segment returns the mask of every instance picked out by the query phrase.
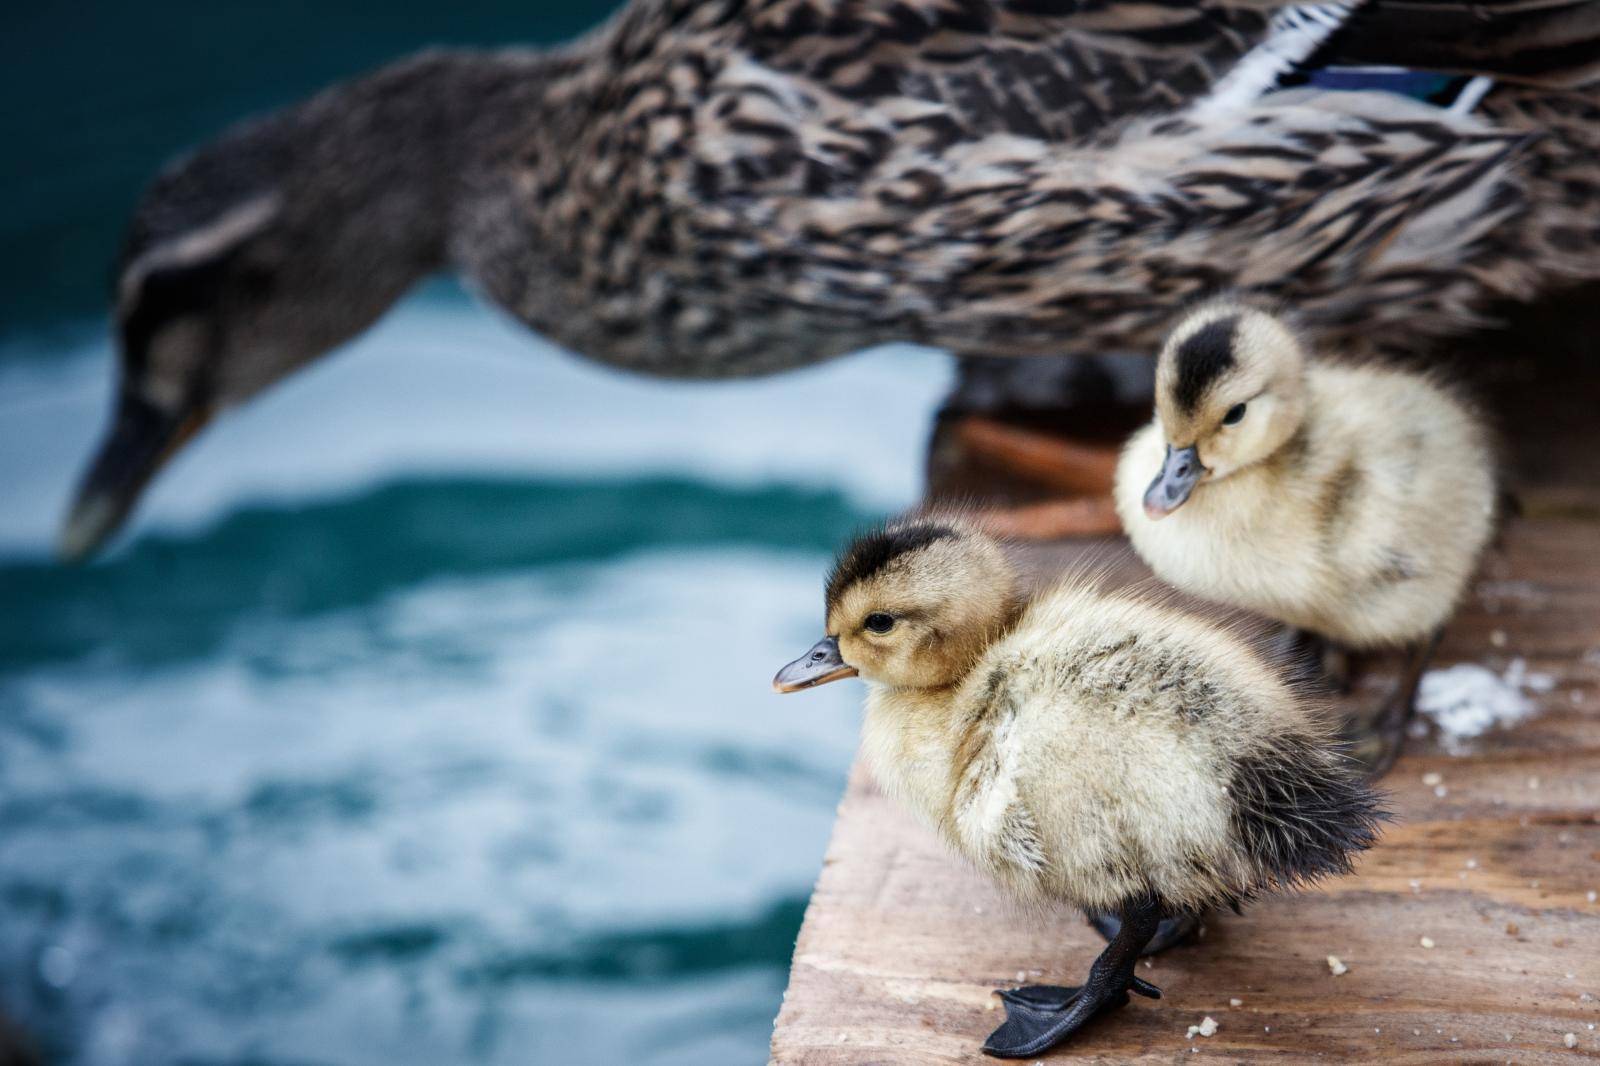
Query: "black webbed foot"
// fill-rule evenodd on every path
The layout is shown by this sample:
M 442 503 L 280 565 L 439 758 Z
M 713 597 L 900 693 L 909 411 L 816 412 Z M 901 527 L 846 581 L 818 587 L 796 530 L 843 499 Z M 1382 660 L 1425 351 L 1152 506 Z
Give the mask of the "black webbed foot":
M 995 994 L 1005 1003 L 1019 1005 L 1041 1011 L 1061 1011 L 1066 1009 L 1081 992 L 1081 986 L 1030 985 L 1011 989 L 996 990 Z M 1161 990 L 1149 982 L 1134 976 L 1127 991 L 1152 999 L 1161 999 Z
M 999 992 L 1007 1011 L 1006 1021 L 991 1034 L 983 1046 L 984 1053 L 1001 1058 L 1021 1058 L 1037 1055 L 1064 1041 L 1094 1017 L 1127 1004 L 1130 992 L 1158 999 L 1161 991 L 1133 972 L 1142 948 L 1152 939 L 1161 923 L 1162 912 L 1154 902 L 1142 901 L 1124 908 L 1119 930 L 1091 967 L 1088 978 L 1082 987 L 1048 986 L 1028 986 Z
M 1162 919 L 1153 937 L 1140 953 L 1144 956 L 1151 956 L 1193 940 L 1197 934 L 1201 923 L 1201 915 L 1180 915 Z M 1116 915 L 1107 913 L 1085 913 L 1088 923 L 1108 942 L 1117 936 L 1122 926 L 1121 918 Z
M 1127 1005 L 1130 992 L 1154 999 L 1160 998 L 1162 992 L 1155 986 L 1134 975 L 1123 988 L 1109 983 L 1095 990 L 1088 986 L 1029 986 L 996 992 L 1006 1005 L 1007 1020 L 987 1038 L 982 1050 L 987 1054 L 1001 1058 L 1021 1058 L 1036 1055 L 1062 1042 L 1096 1016 Z

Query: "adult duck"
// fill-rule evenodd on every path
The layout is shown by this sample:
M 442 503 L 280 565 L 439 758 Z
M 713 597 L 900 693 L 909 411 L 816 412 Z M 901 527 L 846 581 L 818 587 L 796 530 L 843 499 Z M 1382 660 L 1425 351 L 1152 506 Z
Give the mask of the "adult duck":
M 235 129 L 172 164 L 144 194 L 125 243 L 115 295 L 122 377 L 111 428 L 86 476 L 62 534 L 64 556 L 86 557 L 115 531 L 159 465 L 207 420 L 365 329 L 419 278 L 446 267 L 548 338 L 604 363 L 663 376 L 722 377 L 779 371 L 894 339 L 1007 356 L 1154 349 L 1176 306 L 1221 288 L 1289 299 L 1313 342 L 1352 343 L 1375 324 L 1394 323 L 1419 343 L 1473 324 L 1486 303 L 1600 274 L 1600 5 L 1592 2 L 1381 0 L 1294 7 L 1259 0 L 1110 2 L 1024 0 L 635 0 L 604 27 L 562 49 L 422 53 Z M 1263 91 L 1316 54 L 1318 62 L 1394 63 L 1491 74 L 1501 80 L 1474 117 L 1383 92 Z

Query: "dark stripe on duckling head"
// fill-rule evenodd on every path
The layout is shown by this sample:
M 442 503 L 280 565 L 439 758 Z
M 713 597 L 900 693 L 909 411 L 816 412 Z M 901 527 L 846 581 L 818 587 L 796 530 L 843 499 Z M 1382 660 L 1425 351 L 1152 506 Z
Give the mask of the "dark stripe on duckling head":
M 1176 350 L 1176 377 L 1174 387 L 1174 400 L 1183 412 L 1192 413 L 1207 390 L 1218 378 L 1234 365 L 1233 338 L 1241 316 L 1236 314 L 1225 316 L 1207 323 L 1183 341 Z
M 875 530 L 859 537 L 842 552 L 828 577 L 825 596 L 827 605 L 833 604 L 845 589 L 884 570 L 897 558 L 941 540 L 958 538 L 959 534 L 954 528 L 936 523 L 914 523 Z
M 1234 831 L 1259 874 L 1282 888 L 1312 882 L 1328 875 L 1350 873 L 1353 856 L 1376 843 L 1380 824 L 1390 818 L 1377 793 L 1364 782 L 1352 761 L 1313 737 L 1276 737 L 1273 748 L 1236 762 L 1229 786 Z

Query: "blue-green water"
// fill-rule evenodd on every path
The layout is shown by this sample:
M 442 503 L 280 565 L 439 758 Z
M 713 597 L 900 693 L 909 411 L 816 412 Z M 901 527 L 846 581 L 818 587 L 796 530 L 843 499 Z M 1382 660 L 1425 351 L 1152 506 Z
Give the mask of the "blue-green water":
M 815 640 L 827 556 L 849 529 L 914 497 L 928 416 L 949 378 L 945 362 L 925 352 L 888 351 L 772 381 L 696 386 L 620 378 L 557 352 L 441 285 L 418 295 L 352 347 L 221 422 L 174 462 L 111 557 L 82 570 L 50 561 L 50 536 L 109 398 L 110 358 L 98 302 L 120 219 L 149 165 L 222 120 L 426 41 L 534 39 L 592 18 L 605 4 L 541 14 L 527 5 L 468 2 L 428 9 L 309 5 L 37 6 L 5 13 L 5 94 L 37 106 L 4 109 L 5 155 L 0 230 L 6 237 L 0 353 L 0 1008 L 67 1066 L 181 1063 L 746 1063 L 762 1060 L 805 898 L 814 879 L 855 738 L 859 693 L 842 685 L 782 700 L 766 690 L 773 669 Z
M 105 400 L 106 354 L 101 344 L 0 373 L 0 1008 L 74 1066 L 158 1063 L 750 1062 L 762 1059 L 805 898 L 814 879 L 855 739 L 859 693 L 843 685 L 788 699 L 768 692 L 770 674 L 817 636 L 822 572 L 839 538 L 914 494 L 926 419 L 948 373 L 937 356 L 894 350 L 771 381 L 692 387 L 627 379 L 579 364 L 446 292 L 411 302 L 355 348 L 208 431 L 162 478 L 130 537 L 105 562 L 70 570 L 48 559 L 49 533 Z

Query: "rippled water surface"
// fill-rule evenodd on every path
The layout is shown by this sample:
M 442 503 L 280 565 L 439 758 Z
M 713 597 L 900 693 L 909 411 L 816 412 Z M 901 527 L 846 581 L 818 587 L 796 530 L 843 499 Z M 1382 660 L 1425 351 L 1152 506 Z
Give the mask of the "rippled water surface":
M 0 358 L 0 363 L 0 1006 L 65 1063 L 749 1063 L 763 1058 L 794 939 L 854 744 L 860 693 L 845 684 L 782 700 L 766 690 L 773 670 L 816 638 L 827 556 L 848 531 L 913 497 L 927 416 L 947 377 L 942 359 L 924 352 L 888 351 L 772 381 L 693 387 L 622 378 L 552 351 L 446 290 L 413 300 L 350 351 L 221 423 L 171 467 L 127 540 L 105 561 L 78 570 L 48 560 L 49 534 L 107 397 L 108 352 L 89 341 L 48 359 Z

